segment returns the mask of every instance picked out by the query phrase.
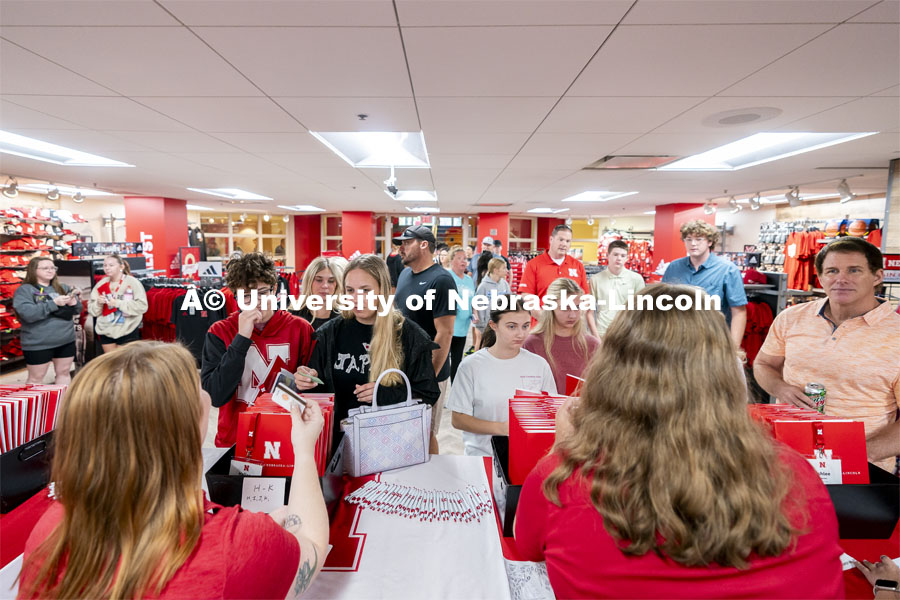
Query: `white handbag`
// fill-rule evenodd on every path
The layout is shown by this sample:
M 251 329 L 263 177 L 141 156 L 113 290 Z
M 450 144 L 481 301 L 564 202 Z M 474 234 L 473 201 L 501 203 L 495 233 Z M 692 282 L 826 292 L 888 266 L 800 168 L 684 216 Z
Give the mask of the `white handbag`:
M 341 429 L 344 433 L 343 442 L 344 468 L 350 475 L 356 477 L 427 462 L 430 458 L 429 450 L 431 430 L 432 407 L 412 398 L 411 386 L 406 374 L 397 369 L 388 369 L 379 375 L 374 386 L 371 407 L 362 407 L 350 410 L 346 419 L 341 421 Z M 390 372 L 399 373 L 408 389 L 406 403 L 380 408 L 377 403 L 377 394 L 381 380 Z

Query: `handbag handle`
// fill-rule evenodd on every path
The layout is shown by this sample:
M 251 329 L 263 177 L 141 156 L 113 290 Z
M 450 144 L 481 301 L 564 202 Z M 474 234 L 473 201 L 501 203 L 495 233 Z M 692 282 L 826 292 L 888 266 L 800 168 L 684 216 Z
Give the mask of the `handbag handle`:
M 375 385 L 373 390 L 372 403 L 373 410 L 378 410 L 377 399 L 377 394 L 381 380 L 388 374 L 394 372 L 399 374 L 405 382 L 407 390 L 407 397 L 405 405 L 409 406 L 413 405 L 412 396 L 411 385 L 408 378 L 404 372 L 398 369 L 387 369 L 381 373 L 375 381 Z

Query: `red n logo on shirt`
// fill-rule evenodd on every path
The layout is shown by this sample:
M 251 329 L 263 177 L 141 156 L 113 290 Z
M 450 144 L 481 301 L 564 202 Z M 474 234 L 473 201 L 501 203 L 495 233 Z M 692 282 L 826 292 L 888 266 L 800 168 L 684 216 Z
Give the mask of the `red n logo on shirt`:
M 237 390 L 237 399 L 247 404 L 252 404 L 260 392 L 261 387 L 268 379 L 274 367 L 282 368 L 290 362 L 290 347 L 289 343 L 273 344 L 264 344 L 265 358 L 261 353 L 256 343 L 252 343 L 246 355 L 243 374 Z

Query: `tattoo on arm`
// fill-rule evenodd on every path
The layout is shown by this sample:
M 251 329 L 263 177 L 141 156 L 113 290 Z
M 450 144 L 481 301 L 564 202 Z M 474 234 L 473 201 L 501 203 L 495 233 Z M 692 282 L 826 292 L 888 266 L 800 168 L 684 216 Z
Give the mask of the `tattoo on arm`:
M 298 596 L 302 595 L 306 590 L 311 582 L 318 565 L 318 555 L 315 546 L 311 544 L 314 554 L 314 558 L 312 566 L 310 566 L 310 561 L 306 560 L 299 568 L 294 584 L 294 594 Z
M 283 525 L 284 529 L 290 529 L 296 526 L 302 525 L 302 522 L 298 515 L 294 514 L 289 514 L 285 519 Z

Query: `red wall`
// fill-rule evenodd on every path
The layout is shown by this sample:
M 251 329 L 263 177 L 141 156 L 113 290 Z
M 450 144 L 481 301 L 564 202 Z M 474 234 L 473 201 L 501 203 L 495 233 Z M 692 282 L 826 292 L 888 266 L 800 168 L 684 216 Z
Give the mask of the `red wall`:
M 699 219 L 715 226 L 715 214 L 706 215 L 703 210 L 703 204 L 694 204 L 681 203 L 656 206 L 654 230 L 654 249 L 653 253 L 654 269 L 662 259 L 667 263 L 679 258 L 686 256 L 686 251 L 680 235 L 680 226 L 686 222 Z
M 536 244 L 537 249 L 545 250 L 549 248 L 549 238 L 551 237 L 553 229 L 557 226 L 565 223 L 565 219 L 542 217 L 538 217 L 537 222 Z
M 476 250 L 481 251 L 481 241 L 484 237 L 489 236 L 502 242 L 504 254 L 508 254 L 509 248 L 508 240 L 509 238 L 509 213 L 479 213 L 478 230 L 478 241 L 476 245 Z M 493 233 L 494 229 L 497 233 Z
M 186 201 L 180 199 L 157 197 L 125 197 L 126 229 L 126 241 L 132 242 L 143 241 L 147 258 L 147 268 L 165 269 L 169 276 L 175 273 L 169 266 L 178 253 L 179 247 L 188 245 Z
M 310 262 L 321 254 L 321 215 L 295 215 L 293 218 L 295 255 L 294 260 L 294 267 L 297 272 L 303 271 Z
M 342 215 L 342 254 L 348 258 L 356 251 L 365 254 L 375 252 L 376 223 L 373 212 L 365 211 L 344 211 Z

